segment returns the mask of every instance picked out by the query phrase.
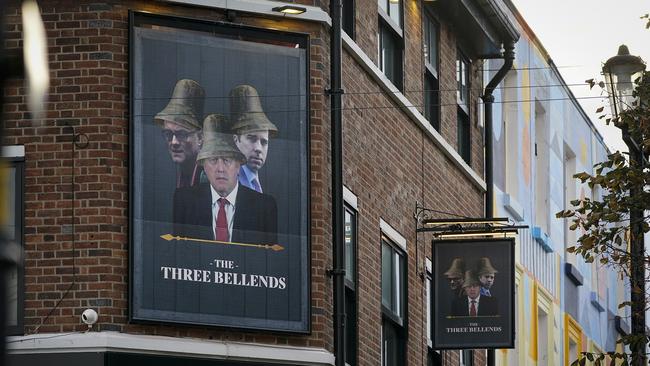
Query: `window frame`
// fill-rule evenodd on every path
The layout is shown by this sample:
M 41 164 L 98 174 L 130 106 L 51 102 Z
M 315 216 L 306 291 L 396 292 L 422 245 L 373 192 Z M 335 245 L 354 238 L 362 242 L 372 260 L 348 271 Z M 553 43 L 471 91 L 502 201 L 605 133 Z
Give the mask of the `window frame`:
M 0 164 L 4 164 L 1 169 L 15 168 L 15 178 L 14 176 L 15 190 L 13 193 L 15 197 L 14 214 L 15 236 L 16 243 L 20 246 L 21 250 L 24 251 L 25 236 L 24 213 L 24 198 L 25 166 L 24 156 L 9 157 L 3 156 L 0 159 Z M 25 289 L 24 267 L 23 264 L 24 258 L 21 258 L 21 263 L 18 263 L 16 270 L 17 283 L 16 316 L 16 325 L 6 325 L 6 335 L 24 335 L 24 311 Z
M 456 72 L 457 92 L 456 97 L 458 106 L 469 116 L 470 111 L 469 101 L 470 97 L 471 81 L 470 75 L 471 73 L 471 60 L 457 47 L 456 64 Z M 466 80 L 464 85 L 462 80 L 463 76 Z
M 386 328 L 389 327 L 393 330 L 398 342 L 395 351 L 402 364 L 406 364 L 406 353 L 407 323 L 408 325 L 407 317 L 408 311 L 407 306 L 408 292 L 407 283 L 408 285 L 407 254 L 400 246 L 383 234 L 380 241 L 381 247 L 381 288 L 381 312 L 382 316 L 381 347 L 381 366 L 389 366 L 385 357 L 387 350 L 385 347 L 385 342 Z M 398 284 L 397 293 L 391 292 L 391 297 L 395 294 L 398 305 L 397 312 L 384 305 L 383 280 L 384 262 L 383 258 L 385 244 L 391 251 L 391 269 L 395 270 L 401 259 L 401 265 L 398 270 L 402 273 L 391 271 L 391 280 L 396 280 L 396 284 Z M 391 286 L 391 291 L 394 291 L 396 287 Z
M 342 17 L 341 26 L 343 31 L 353 40 L 355 39 L 356 25 L 356 0 L 342 0 Z M 349 27 L 351 29 L 345 29 Z
M 472 138 L 471 127 L 470 101 L 471 95 L 471 60 L 457 46 L 456 63 L 456 73 L 457 91 L 456 95 L 457 103 L 457 151 L 468 165 L 471 164 L 471 154 L 472 150 L 471 145 Z M 466 78 L 466 82 L 463 86 L 462 78 Z
M 439 23 L 431 13 L 425 7 L 422 24 L 423 38 L 424 66 L 424 76 L 423 80 L 424 86 L 424 113 L 425 117 L 436 130 L 440 132 L 440 113 L 439 70 L 440 59 L 439 61 L 440 30 Z M 435 58 L 433 61 L 431 55 L 432 43 L 435 47 Z M 432 39 L 430 31 L 433 27 L 435 39 Z
M 390 12 L 390 0 L 379 0 L 377 9 L 378 13 L 377 48 L 377 62 L 378 67 L 386 77 L 389 80 L 401 91 L 403 90 L 404 80 L 404 32 L 403 28 L 404 20 L 404 9 L 402 0 L 398 0 L 399 18 L 399 23 L 392 18 Z M 385 65 L 387 60 L 384 56 L 385 45 L 387 36 L 389 37 L 394 46 L 395 52 L 392 54 L 393 58 L 394 70 L 388 70 L 395 73 L 392 78 L 387 72 Z M 381 2 L 385 3 L 387 11 L 382 8 L 379 4 Z
M 346 365 L 354 366 L 358 364 L 358 276 L 358 232 L 357 223 L 358 225 L 357 211 L 347 203 L 344 206 L 344 222 L 346 214 L 351 216 L 351 229 L 353 261 L 352 266 L 353 276 L 353 280 L 349 279 L 347 273 L 348 268 L 347 263 L 348 259 L 347 254 L 347 248 L 345 252 L 346 254 L 345 263 L 346 275 L 344 279 L 346 312 L 346 329 L 345 333 L 346 361 Z M 349 309 L 348 304 L 349 296 L 353 296 L 353 302 L 354 314 L 347 313 Z M 351 345 L 349 341 L 350 329 L 354 329 L 352 333 L 354 337 Z M 353 328 L 350 327 L 352 324 Z

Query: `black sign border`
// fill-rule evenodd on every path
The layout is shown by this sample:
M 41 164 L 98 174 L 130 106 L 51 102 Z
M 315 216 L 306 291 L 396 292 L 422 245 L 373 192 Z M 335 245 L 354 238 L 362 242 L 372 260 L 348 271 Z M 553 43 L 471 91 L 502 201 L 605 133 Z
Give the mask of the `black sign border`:
M 311 76 L 310 69 L 311 65 L 310 54 L 311 39 L 309 33 L 291 32 L 250 26 L 226 22 L 184 17 L 173 15 L 148 12 L 130 9 L 129 14 L 128 32 L 129 114 L 129 174 L 127 182 L 129 186 L 128 193 L 128 237 L 129 241 L 128 322 L 132 324 L 179 324 L 191 326 L 217 328 L 227 330 L 238 330 L 256 332 L 271 332 L 283 334 L 311 334 L 312 301 L 311 288 L 311 140 L 311 110 L 310 106 L 311 94 L 310 88 Z M 306 73 L 305 77 L 306 105 L 306 138 L 305 145 L 307 157 L 306 176 L 306 204 L 307 210 L 302 214 L 307 216 L 307 240 L 306 272 L 307 288 L 306 303 L 301 306 L 306 308 L 306 314 L 301 323 L 302 329 L 289 329 L 271 328 L 260 326 L 238 326 L 193 322 L 167 318 L 139 317 L 134 316 L 134 272 L 134 222 L 133 211 L 134 143 L 134 102 L 133 98 L 134 82 L 135 55 L 134 28 L 145 24 L 150 25 L 157 25 L 186 30 L 195 30 L 213 32 L 217 34 L 228 36 L 237 35 L 244 33 L 254 39 L 273 40 L 296 43 L 306 50 Z
M 486 238 L 452 239 L 439 240 L 433 239 L 431 243 L 432 263 L 433 286 L 430 303 L 432 310 L 431 328 L 432 348 L 438 350 L 452 350 L 475 349 L 515 349 L 516 326 L 515 311 L 516 302 L 515 291 L 515 275 L 516 271 L 515 248 L 515 238 L 509 238 Z M 460 245 L 468 243 L 489 243 L 492 242 L 499 242 L 510 246 L 510 257 L 512 265 L 510 280 L 510 288 L 509 295 L 511 296 L 510 303 L 511 324 L 510 343 L 483 345 L 485 344 L 471 343 L 459 344 L 452 347 L 440 347 L 437 342 L 435 325 L 438 315 L 436 311 L 435 303 L 434 299 L 438 289 L 439 280 L 435 277 L 437 273 L 437 262 L 436 258 L 437 250 L 437 244 L 449 244 Z

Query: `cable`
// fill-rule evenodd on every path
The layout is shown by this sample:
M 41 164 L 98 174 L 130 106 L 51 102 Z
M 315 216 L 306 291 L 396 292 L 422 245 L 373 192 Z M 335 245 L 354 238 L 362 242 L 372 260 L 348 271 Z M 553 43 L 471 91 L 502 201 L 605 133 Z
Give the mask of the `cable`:
M 526 85 L 503 86 L 499 86 L 494 90 L 511 89 L 542 88 L 581 86 L 593 88 L 589 83 L 581 82 L 582 83 L 536 85 L 532 84 Z M 190 98 L 180 97 L 176 98 L 172 97 L 158 97 L 136 98 L 132 99 L 136 101 L 165 100 L 184 99 L 232 99 L 236 97 L 229 96 L 206 96 L 199 98 Z M 451 88 L 447 89 L 413 89 L 401 91 L 402 94 L 411 93 L 438 92 L 457 92 L 458 88 Z M 307 94 L 275 94 L 271 95 L 267 95 L 249 96 L 249 98 L 275 98 L 298 97 L 307 97 Z M 346 91 L 343 95 L 364 95 L 387 94 L 392 94 L 391 92 L 385 91 L 368 91 L 350 92 Z M 323 92 L 325 93 L 310 93 L 309 96 L 327 96 L 330 94 Z M 470 88 L 467 90 L 481 92 L 484 90 L 478 86 L 474 88 Z M 242 98 L 240 95 L 236 98 Z
M 75 226 L 76 216 L 75 204 L 76 198 L 76 190 L 75 186 L 76 180 L 76 175 L 75 171 L 76 167 L 75 160 L 77 146 L 84 148 L 88 146 L 88 137 L 84 134 L 77 134 L 73 126 L 68 125 L 72 130 L 72 134 L 71 145 L 72 153 L 71 192 L 72 213 L 71 214 L 72 221 L 71 225 L 72 237 L 71 243 L 72 245 L 71 249 L 72 257 L 72 281 L 55 305 L 48 313 L 38 326 L 34 330 L 31 334 L 36 334 L 39 330 L 47 321 L 76 284 L 76 230 Z M 81 142 L 82 135 L 86 138 L 85 142 Z
M 520 100 L 502 101 L 496 101 L 492 103 L 496 104 L 517 103 L 523 103 L 539 101 L 539 102 L 546 101 L 564 101 L 594 99 L 608 99 L 604 96 L 585 96 L 587 97 L 565 98 L 553 98 Z M 384 106 L 362 107 L 346 107 L 339 109 L 343 111 L 368 110 L 395 109 L 409 108 L 428 107 L 425 105 L 418 105 L 410 104 L 412 105 L 400 106 Z M 246 112 L 249 113 L 279 113 L 302 112 L 306 112 L 306 109 L 287 109 L 285 110 L 276 110 L 264 112 L 265 111 L 255 112 Z M 455 103 L 445 103 L 429 105 L 434 107 L 449 106 L 456 106 L 459 104 L 454 102 Z M 154 117 L 156 114 L 134 114 L 133 117 Z M 310 112 L 319 112 L 330 111 L 330 108 L 326 108 L 322 109 L 309 109 Z M 167 114 L 170 116 L 175 114 Z M 178 115 L 183 115 L 179 113 Z
M 72 332 L 44 337 L 39 337 L 23 338 L 16 340 L 12 341 L 8 341 L 6 342 L 7 344 L 14 343 L 20 343 L 28 341 L 36 340 L 49 339 L 56 338 L 73 335 L 76 334 L 82 334 L 86 332 L 87 331 L 78 331 L 76 332 Z

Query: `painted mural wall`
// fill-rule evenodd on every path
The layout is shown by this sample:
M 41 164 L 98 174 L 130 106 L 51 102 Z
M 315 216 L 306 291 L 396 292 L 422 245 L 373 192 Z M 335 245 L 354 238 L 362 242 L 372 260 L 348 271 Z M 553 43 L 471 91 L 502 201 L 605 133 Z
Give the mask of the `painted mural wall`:
M 602 193 L 578 182 L 572 175 L 582 171 L 593 172 L 593 165 L 605 159 L 608 152 L 603 140 L 570 91 L 541 44 L 510 3 L 519 25 L 521 37 L 516 46 L 516 59 L 513 68 L 495 92 L 494 127 L 495 217 L 508 217 L 520 224 L 528 225 L 529 229 L 521 231 L 516 244 L 517 273 L 516 280 L 517 326 L 516 349 L 499 351 L 497 358 L 498 365 L 561 365 L 570 363 L 581 352 L 615 351 L 618 334 L 615 324 L 615 316 L 626 316 L 617 306 L 629 292 L 622 287 L 623 283 L 612 270 L 595 263 L 588 263 L 565 250 L 574 244 L 581 234 L 569 230 L 566 221 L 555 218 L 555 213 L 565 208 L 571 200 L 597 197 Z M 485 66 L 488 81 L 502 65 L 503 60 L 489 60 Z M 615 287 L 607 284 L 622 284 Z

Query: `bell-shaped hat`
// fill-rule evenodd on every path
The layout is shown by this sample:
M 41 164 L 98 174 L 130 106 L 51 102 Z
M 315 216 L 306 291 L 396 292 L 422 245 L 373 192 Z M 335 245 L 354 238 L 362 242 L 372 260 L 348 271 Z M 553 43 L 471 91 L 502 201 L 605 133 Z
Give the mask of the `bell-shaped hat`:
M 278 132 L 277 127 L 271 122 L 263 111 L 259 95 L 257 91 L 253 86 L 247 85 L 238 85 L 231 90 L 230 95 L 230 108 L 232 125 L 231 128 L 232 132 L 239 134 L 255 131 L 268 131 L 270 136 L 276 136 Z
M 446 277 L 451 278 L 462 278 L 464 274 L 465 270 L 464 260 L 461 258 L 454 258 L 452 261 L 450 268 L 445 272 L 443 273 Z
M 198 82 L 190 79 L 182 79 L 177 81 L 170 99 L 166 107 L 154 117 L 154 122 L 160 126 L 165 122 L 170 122 L 186 128 L 190 130 L 194 130 L 201 129 L 200 119 L 203 113 L 204 100 L 205 94 L 203 89 Z
M 245 157 L 235 145 L 232 134 L 228 134 L 221 132 L 226 121 L 224 116 L 217 114 L 210 114 L 204 119 L 203 126 L 203 144 L 197 156 L 197 162 L 202 165 L 205 159 L 220 157 L 229 157 L 237 160 L 242 164 L 246 161 Z
M 476 272 L 472 270 L 469 270 L 465 272 L 465 273 L 463 285 L 463 288 L 473 286 L 480 286 L 480 282 L 479 280 Z
M 492 265 L 490 259 L 486 257 L 483 257 L 478 260 L 476 268 L 477 273 L 479 276 L 489 274 L 493 274 L 498 272 Z

